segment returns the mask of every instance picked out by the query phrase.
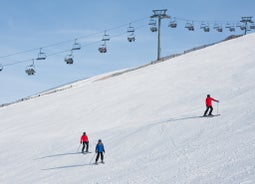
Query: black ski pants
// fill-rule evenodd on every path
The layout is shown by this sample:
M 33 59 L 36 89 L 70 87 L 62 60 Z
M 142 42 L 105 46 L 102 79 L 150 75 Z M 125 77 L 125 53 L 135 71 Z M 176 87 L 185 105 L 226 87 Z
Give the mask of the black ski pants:
M 99 155 L 101 157 L 101 161 L 105 160 L 104 159 L 104 155 L 103 152 L 97 152 L 96 161 L 97 162 L 99 158 Z
M 211 106 L 206 106 L 206 109 L 204 113 L 204 116 L 206 116 L 209 109 L 210 109 L 209 114 L 210 115 L 212 115 L 213 107 Z
M 84 152 L 85 146 L 86 148 L 86 152 L 88 152 L 89 146 L 89 142 L 83 142 L 82 152 Z

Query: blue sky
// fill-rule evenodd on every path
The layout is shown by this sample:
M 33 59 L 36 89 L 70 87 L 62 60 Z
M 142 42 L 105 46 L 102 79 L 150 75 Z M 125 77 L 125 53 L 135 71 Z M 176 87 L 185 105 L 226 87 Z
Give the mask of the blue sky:
M 221 34 L 212 29 L 215 23 L 220 23 L 224 27 L 226 23 L 235 23 L 239 21 L 242 16 L 254 16 L 255 1 L 251 0 L 156 0 L 141 0 L 137 1 L 131 0 L 127 1 L 121 0 L 99 0 L 95 1 L 81 0 L 0 0 L 0 35 L 1 39 L 0 48 L 0 63 L 5 67 L 0 73 L 0 81 L 1 85 L 0 96 L 0 104 L 16 100 L 48 89 L 57 86 L 77 80 L 82 79 L 106 72 L 143 65 L 156 59 L 157 55 L 157 34 L 150 31 L 148 23 L 153 9 L 168 9 L 167 14 L 176 18 L 178 24 L 176 29 L 170 29 L 168 26 L 169 20 L 166 19 L 162 20 L 161 44 L 162 50 L 161 56 L 165 56 L 198 46 L 219 41 L 232 34 L 243 34 L 238 28 L 236 32 L 232 33 L 225 28 Z M 35 61 L 36 73 L 34 76 L 28 76 L 25 72 L 26 67 L 32 63 L 32 59 L 37 57 L 40 46 L 49 57 L 43 61 Z M 64 58 L 72 47 L 75 38 L 80 38 L 76 40 L 82 44 L 82 49 L 78 51 L 73 51 L 74 59 L 74 65 L 65 65 Z M 97 51 L 105 29 L 112 39 L 107 43 L 108 53 L 102 54 Z M 132 43 L 128 43 L 126 31 L 130 21 L 135 29 L 136 41 Z M 195 32 L 189 31 L 184 28 L 186 20 L 194 20 Z M 202 22 L 209 23 L 211 29 L 210 33 L 206 33 L 199 29 Z M 23 52 L 28 50 L 32 52 Z

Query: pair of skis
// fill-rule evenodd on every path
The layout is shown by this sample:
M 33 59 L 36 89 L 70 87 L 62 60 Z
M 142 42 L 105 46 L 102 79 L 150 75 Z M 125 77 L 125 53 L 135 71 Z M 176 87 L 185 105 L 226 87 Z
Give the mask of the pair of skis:
M 88 154 L 93 152 L 87 151 L 83 152 L 80 153 L 84 154 Z
M 100 162 L 95 162 L 95 165 L 98 165 L 99 163 L 104 164 L 106 163 L 103 161 Z
M 203 116 L 205 115 L 201 116 L 199 117 L 207 118 L 211 118 L 220 116 L 220 114 L 215 114 L 217 115 L 209 115 Z

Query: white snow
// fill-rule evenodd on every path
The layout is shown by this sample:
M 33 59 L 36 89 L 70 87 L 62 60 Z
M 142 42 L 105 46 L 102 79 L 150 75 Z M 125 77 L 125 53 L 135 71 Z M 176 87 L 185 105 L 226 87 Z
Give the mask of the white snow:
M 189 53 L 167 61 L 103 80 L 99 80 L 103 75 L 72 84 L 71 88 L 0 108 L 0 184 L 79 184 L 83 183 L 116 184 L 153 184 L 157 183 L 164 184 L 251 184 L 255 183 L 255 105 L 254 101 L 255 89 L 255 33 L 237 39 L 221 43 L 204 49 Z M 211 118 L 199 118 L 205 110 L 204 100 L 208 93 L 215 98 L 220 100 L 218 111 L 222 116 Z M 99 138 L 103 140 L 106 149 L 105 164 L 93 165 L 95 144 Z M 84 130 L 89 136 L 91 154 L 83 155 L 77 152 L 80 136 Z M 217 114 L 217 104 L 214 102 L 214 113 Z

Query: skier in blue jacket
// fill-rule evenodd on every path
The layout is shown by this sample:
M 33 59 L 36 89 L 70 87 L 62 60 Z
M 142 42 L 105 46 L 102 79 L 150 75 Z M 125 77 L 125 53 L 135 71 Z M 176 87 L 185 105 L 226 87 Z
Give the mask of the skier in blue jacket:
M 99 139 L 95 149 L 95 151 L 97 154 L 95 162 L 95 164 L 97 164 L 99 157 L 100 155 L 101 157 L 101 163 L 104 163 L 103 159 L 104 161 L 104 155 L 105 151 L 104 146 L 101 139 Z

